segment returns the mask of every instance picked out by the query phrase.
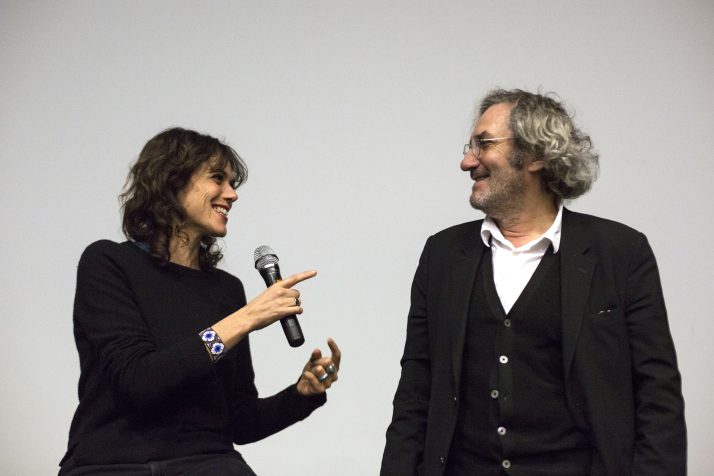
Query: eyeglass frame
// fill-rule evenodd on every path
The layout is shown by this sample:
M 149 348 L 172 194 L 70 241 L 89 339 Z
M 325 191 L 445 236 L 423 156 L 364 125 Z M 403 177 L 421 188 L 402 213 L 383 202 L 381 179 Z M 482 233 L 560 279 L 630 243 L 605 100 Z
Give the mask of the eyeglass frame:
M 486 148 L 491 145 L 495 145 L 503 141 L 515 139 L 514 136 L 507 137 L 491 138 L 480 138 L 474 135 L 468 143 L 464 144 L 463 151 L 463 156 L 467 155 L 470 151 L 474 151 L 474 155 L 478 158 L 479 153 Z M 471 144 L 478 144 L 475 148 Z

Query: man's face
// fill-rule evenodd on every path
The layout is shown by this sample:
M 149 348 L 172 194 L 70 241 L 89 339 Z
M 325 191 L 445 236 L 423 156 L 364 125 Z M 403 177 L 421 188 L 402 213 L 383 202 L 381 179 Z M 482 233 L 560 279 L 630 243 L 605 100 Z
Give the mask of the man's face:
M 461 169 L 468 172 L 474 182 L 470 199 L 471 205 L 496 219 L 517 208 L 525 193 L 525 168 L 520 170 L 513 167 L 508 163 L 513 150 L 511 139 L 497 142 L 485 143 L 476 150 L 470 150 L 464 157 L 461 163 Z M 510 138 L 513 134 L 508 124 L 512 104 L 500 103 L 490 107 L 479 118 L 473 130 L 471 137 L 476 137 L 480 139 L 499 138 Z

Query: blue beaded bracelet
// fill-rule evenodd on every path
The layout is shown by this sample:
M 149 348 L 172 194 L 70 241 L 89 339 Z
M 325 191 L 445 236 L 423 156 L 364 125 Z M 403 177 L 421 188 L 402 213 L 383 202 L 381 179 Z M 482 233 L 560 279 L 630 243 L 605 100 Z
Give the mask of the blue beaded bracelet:
M 198 333 L 200 336 L 214 364 L 224 356 L 225 345 L 219 335 L 210 327 Z

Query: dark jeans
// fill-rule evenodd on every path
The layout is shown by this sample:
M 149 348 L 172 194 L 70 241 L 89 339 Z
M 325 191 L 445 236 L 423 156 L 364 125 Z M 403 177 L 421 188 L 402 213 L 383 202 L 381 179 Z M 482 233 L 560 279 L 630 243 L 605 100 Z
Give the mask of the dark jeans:
M 198 476 L 213 475 L 240 476 L 257 476 L 237 451 L 230 453 L 192 456 L 160 461 L 138 464 L 89 465 L 75 468 L 66 473 L 59 473 L 63 476 L 171 476 Z

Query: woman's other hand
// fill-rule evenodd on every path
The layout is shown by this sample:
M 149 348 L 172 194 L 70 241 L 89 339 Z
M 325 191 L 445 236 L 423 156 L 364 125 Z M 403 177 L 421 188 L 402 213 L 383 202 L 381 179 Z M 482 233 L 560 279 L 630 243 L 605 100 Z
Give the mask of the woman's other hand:
M 341 352 L 335 341 L 329 337 L 327 342 L 331 352 L 331 357 L 323 357 L 320 349 L 313 350 L 310 358 L 303 370 L 303 372 L 297 384 L 297 392 L 304 396 L 310 396 L 324 393 L 334 382 L 338 380 L 338 376 L 341 358 Z

